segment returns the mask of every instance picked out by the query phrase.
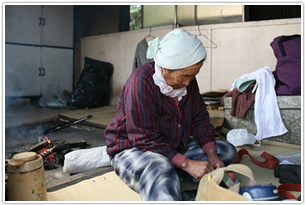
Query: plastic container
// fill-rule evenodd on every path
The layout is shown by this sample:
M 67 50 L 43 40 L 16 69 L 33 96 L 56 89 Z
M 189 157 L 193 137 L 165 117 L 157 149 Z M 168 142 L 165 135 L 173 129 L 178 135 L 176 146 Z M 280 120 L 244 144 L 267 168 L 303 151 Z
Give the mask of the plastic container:
M 42 157 L 34 152 L 25 152 L 17 154 L 12 158 L 8 162 L 8 201 L 43 201 L 47 199 L 46 194 L 46 186 L 44 172 L 43 162 Z
M 276 186 L 271 184 L 266 184 L 262 185 L 250 186 L 245 187 L 241 187 L 239 193 L 248 200 L 253 201 L 277 201 L 279 200 L 278 191 Z

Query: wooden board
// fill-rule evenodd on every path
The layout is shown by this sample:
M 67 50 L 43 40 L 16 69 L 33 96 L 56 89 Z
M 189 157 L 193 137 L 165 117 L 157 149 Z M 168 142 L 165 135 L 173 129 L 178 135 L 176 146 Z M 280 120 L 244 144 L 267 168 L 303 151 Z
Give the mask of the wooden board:
M 70 110 L 66 110 L 63 112 L 59 113 L 59 116 L 64 116 L 73 119 L 79 119 L 88 115 L 92 115 L 92 118 L 91 118 L 85 121 L 88 122 L 90 122 L 96 124 L 107 126 L 110 123 L 114 116 L 116 112 L 117 106 L 105 106 L 103 107 L 91 109 L 84 109 Z

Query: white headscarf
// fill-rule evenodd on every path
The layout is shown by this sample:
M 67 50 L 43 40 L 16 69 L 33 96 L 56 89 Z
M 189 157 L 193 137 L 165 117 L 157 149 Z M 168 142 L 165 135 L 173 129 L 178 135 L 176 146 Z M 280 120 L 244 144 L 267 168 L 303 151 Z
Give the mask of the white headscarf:
M 163 39 L 156 38 L 148 43 L 148 47 L 146 55 L 147 59 L 151 59 L 153 58 L 156 63 L 160 66 L 167 69 L 172 70 L 182 69 L 188 67 L 197 63 L 206 58 L 206 51 L 200 40 L 194 35 L 189 33 L 183 29 L 176 29 L 166 34 Z
M 162 69 L 155 63 L 155 73 L 153 76 L 154 83 L 160 88 L 160 92 L 165 95 L 173 98 L 177 97 L 179 102 L 182 98 L 184 96 L 187 94 L 187 90 L 186 87 L 181 88 L 177 89 L 172 89 L 174 88 L 168 85 L 167 84 L 164 78 L 162 73 Z

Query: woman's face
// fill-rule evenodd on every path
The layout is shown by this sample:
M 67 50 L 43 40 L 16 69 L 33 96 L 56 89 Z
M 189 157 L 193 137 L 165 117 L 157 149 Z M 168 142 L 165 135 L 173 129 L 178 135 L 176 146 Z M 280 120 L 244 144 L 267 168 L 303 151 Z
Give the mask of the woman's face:
M 178 89 L 189 85 L 190 83 L 199 72 L 203 64 L 203 61 L 202 61 L 198 63 L 182 69 L 176 70 L 169 70 L 165 68 L 162 68 L 164 78 L 167 84 L 175 89 Z

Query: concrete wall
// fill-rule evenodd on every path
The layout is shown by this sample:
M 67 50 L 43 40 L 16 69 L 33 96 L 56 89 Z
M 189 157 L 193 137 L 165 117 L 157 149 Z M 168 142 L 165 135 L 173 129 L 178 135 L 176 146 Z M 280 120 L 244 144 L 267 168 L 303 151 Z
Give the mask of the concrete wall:
M 268 138 L 268 140 L 282 142 L 286 143 L 291 144 L 301 145 L 301 139 L 302 135 L 301 130 L 301 117 L 302 119 L 301 112 L 301 96 L 277 96 L 277 100 L 281 117 L 284 124 L 288 131 L 287 133 L 280 136 L 276 136 Z M 236 117 L 230 115 L 232 108 L 232 97 L 227 97 L 224 99 L 225 115 L 225 123 L 224 127 L 228 129 L 237 129 L 242 128 L 247 129 L 250 133 L 255 134 L 257 133 L 257 129 L 255 121 L 254 105 L 248 110 L 243 120 Z
M 197 77 L 201 93 L 212 91 L 219 89 L 230 89 L 234 79 L 246 73 L 252 72 L 264 66 L 268 66 L 275 71 L 276 59 L 270 44 L 275 37 L 283 35 L 301 34 L 301 19 L 289 19 L 249 22 L 207 25 L 183 27 L 186 30 L 194 34 L 199 34 L 198 27 L 201 33 L 207 37 L 197 36 L 207 48 L 207 59 Z M 114 65 L 113 86 L 111 104 L 116 104 L 122 87 L 132 71 L 133 60 L 137 43 L 150 34 L 150 29 L 142 29 L 142 30 L 123 32 L 89 37 L 81 39 L 81 53 L 82 65 L 85 56 L 99 60 L 112 63 Z M 152 29 L 151 34 L 156 37 L 162 37 L 174 28 L 171 26 L 164 27 L 157 27 Z M 217 46 L 216 48 L 209 40 L 212 40 Z

